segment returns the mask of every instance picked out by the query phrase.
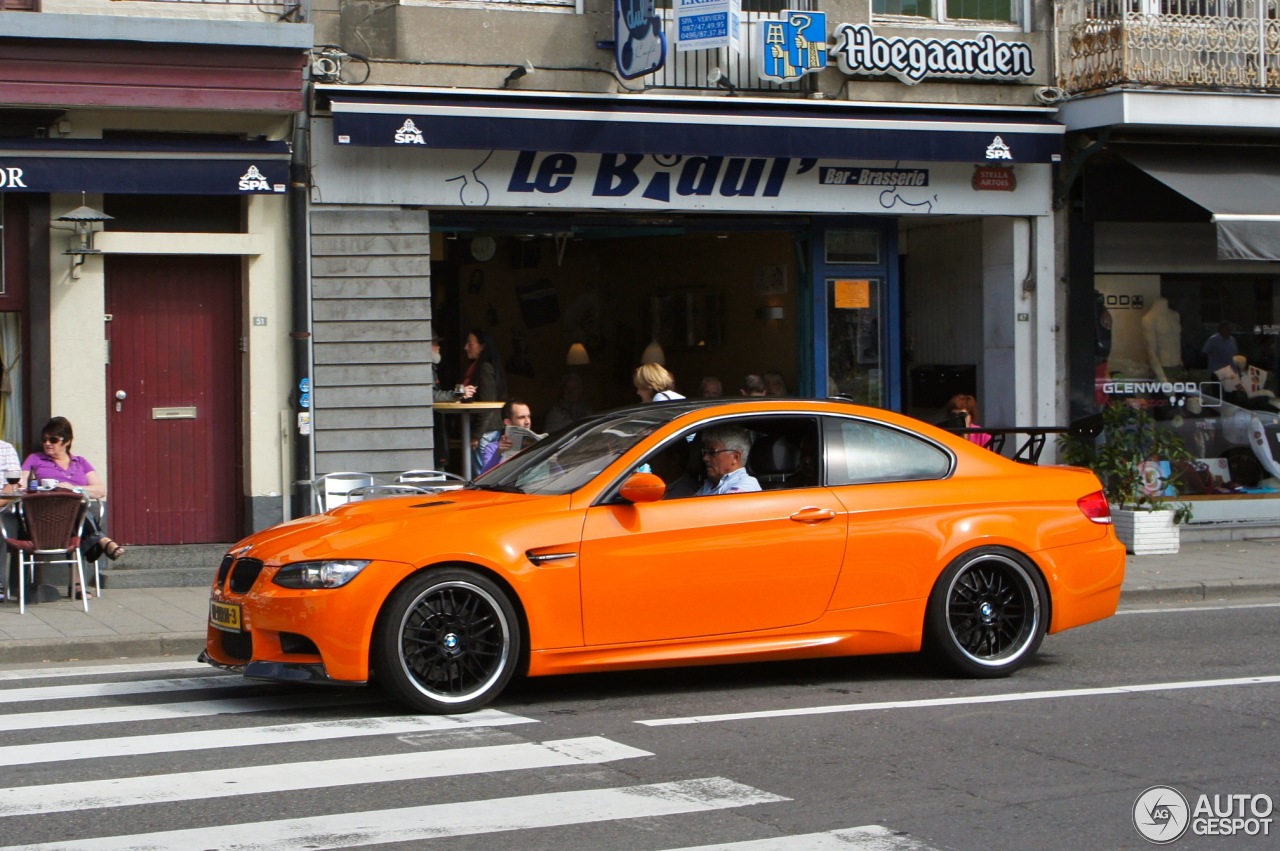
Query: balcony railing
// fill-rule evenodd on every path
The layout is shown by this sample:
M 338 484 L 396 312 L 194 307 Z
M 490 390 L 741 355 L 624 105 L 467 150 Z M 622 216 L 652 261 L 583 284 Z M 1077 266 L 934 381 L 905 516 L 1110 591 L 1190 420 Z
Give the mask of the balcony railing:
M 1071 94 L 1129 85 L 1143 86 L 1280 91 L 1280 18 L 1277 10 L 1278 0 L 1070 0 L 1056 4 L 1060 88 Z
M 816 75 L 808 74 L 793 82 L 779 83 L 759 78 L 761 57 L 755 43 L 760 22 L 780 20 L 782 9 L 801 11 L 815 9 L 817 0 L 742 0 L 742 18 L 741 50 L 732 56 L 727 49 L 680 51 L 676 50 L 676 30 L 670 0 L 657 0 L 658 14 L 662 16 L 668 47 L 665 65 L 655 73 L 641 78 L 646 88 L 707 90 L 755 92 L 809 92 L 814 90 Z M 718 68 L 723 82 L 718 84 L 709 80 L 713 68 Z

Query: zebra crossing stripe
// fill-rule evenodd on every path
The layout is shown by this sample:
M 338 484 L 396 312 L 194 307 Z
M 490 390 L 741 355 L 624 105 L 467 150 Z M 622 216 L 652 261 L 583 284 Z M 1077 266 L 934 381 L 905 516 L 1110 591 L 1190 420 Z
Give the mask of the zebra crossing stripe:
M 539 743 L 525 743 L 266 765 L 149 776 L 130 777 L 0 789 L 0 816 L 30 815 L 106 807 L 114 807 L 340 787 L 344 786 L 601 763 L 648 756 L 653 754 L 596 736 Z
M 930 847 L 906 835 L 897 833 L 879 825 L 869 825 L 820 833 L 775 837 L 767 839 L 672 849 L 669 851 L 934 851 Z
M 314 710 L 372 702 L 382 699 L 380 695 L 361 689 L 353 689 L 345 694 L 326 693 L 320 696 L 314 692 L 267 697 L 200 701 L 147 705 L 98 707 L 83 709 L 11 714 L 1 716 L 0 732 L 25 730 L 163 720 L 215 715 L 299 709 Z
M 254 687 L 263 688 L 263 684 L 250 682 L 239 676 L 230 675 L 205 677 L 130 681 L 5 689 L 0 689 L 0 704 L 33 701 L 61 700 L 134 694 L 151 694 L 204 689 L 216 689 L 232 687 Z
M 56 668 L 23 669 L 0 671 L 0 681 L 13 681 L 116 674 L 146 673 L 161 671 L 174 671 L 193 670 L 212 671 L 212 667 L 205 663 L 195 662 L 168 661 L 164 662 L 115 664 L 102 664 L 71 666 Z
M 712 777 L 668 783 L 534 795 L 219 826 L 150 833 L 57 841 L 46 844 L 8 846 L 0 851 L 179 851 L 215 847 L 233 851 L 319 851 L 395 842 L 409 842 L 450 837 L 712 811 L 790 800 L 720 777 Z
M 215 736 L 204 730 L 177 733 L 61 741 L 0 747 L 0 767 L 161 753 L 172 753 L 224 748 L 253 747 L 386 735 L 418 735 L 458 730 L 538 723 L 533 719 L 485 708 L 465 715 L 451 716 L 416 716 L 364 718 L 218 730 Z M 6 726 L 4 715 L 0 717 L 0 730 Z

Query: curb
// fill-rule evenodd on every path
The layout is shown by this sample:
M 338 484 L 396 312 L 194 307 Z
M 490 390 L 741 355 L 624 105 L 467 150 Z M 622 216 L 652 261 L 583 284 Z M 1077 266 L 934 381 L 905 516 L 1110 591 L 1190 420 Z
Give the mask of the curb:
M 81 638 L 43 639 L 0 642 L 0 663 L 24 663 L 55 662 L 172 656 L 195 658 L 206 645 L 206 635 L 202 632 L 125 636 L 97 636 Z
M 1254 597 L 1280 595 L 1280 581 L 1269 579 L 1241 579 L 1237 580 L 1219 580 L 1207 582 L 1193 581 L 1164 582 L 1157 584 L 1147 584 L 1127 586 L 1122 589 L 1121 603 L 1178 602 L 1240 599 Z

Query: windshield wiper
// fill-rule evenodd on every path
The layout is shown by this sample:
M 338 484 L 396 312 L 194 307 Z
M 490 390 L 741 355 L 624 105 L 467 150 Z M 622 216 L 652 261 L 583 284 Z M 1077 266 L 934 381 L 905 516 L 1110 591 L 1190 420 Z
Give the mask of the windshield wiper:
M 518 486 L 507 484 L 478 484 L 473 482 L 465 485 L 465 488 L 510 493 L 525 494 L 524 490 Z

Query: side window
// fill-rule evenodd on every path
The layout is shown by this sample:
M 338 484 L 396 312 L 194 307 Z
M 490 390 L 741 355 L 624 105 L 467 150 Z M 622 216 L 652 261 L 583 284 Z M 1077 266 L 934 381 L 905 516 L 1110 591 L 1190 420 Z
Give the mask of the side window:
M 637 469 L 657 474 L 667 485 L 666 499 L 676 499 L 694 495 L 709 480 L 715 485 L 715 472 L 744 465 L 747 476 L 755 479 L 761 490 L 814 487 L 820 484 L 820 448 L 818 423 L 815 417 L 757 417 L 718 420 L 708 428 L 686 432 L 665 442 L 659 449 L 647 456 Z M 749 442 L 750 448 L 740 464 L 736 454 L 733 459 L 716 458 L 709 471 L 703 440 L 704 434 L 714 434 L 720 426 L 738 430 Z
M 820 485 L 819 468 L 820 448 L 816 418 L 808 417 L 772 418 L 753 418 L 742 423 L 752 431 L 752 447 L 747 463 L 748 472 L 758 480 L 762 490 L 790 489 L 812 487 Z
M 951 468 L 951 457 L 940 448 L 908 433 L 882 425 L 856 419 L 828 418 L 825 427 L 827 438 L 827 467 L 830 485 L 938 479 L 946 476 Z

